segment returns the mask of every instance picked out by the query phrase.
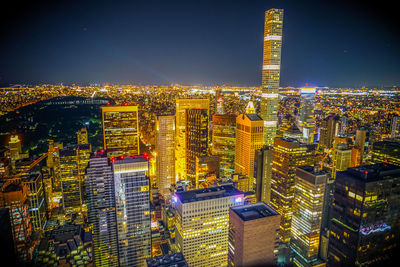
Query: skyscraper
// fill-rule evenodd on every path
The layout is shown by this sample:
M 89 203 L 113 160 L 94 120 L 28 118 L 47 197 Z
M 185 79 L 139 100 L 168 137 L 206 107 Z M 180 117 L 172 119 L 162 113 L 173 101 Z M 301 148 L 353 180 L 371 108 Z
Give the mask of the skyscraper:
M 101 150 L 94 155 L 90 160 L 86 172 L 87 177 L 85 181 L 87 194 L 88 220 L 89 224 L 92 226 L 93 240 L 93 257 L 95 266 L 118 266 L 118 251 L 117 228 L 116 219 L 115 196 L 113 174 L 110 162 L 104 150 Z
M 307 143 L 311 143 L 314 141 L 315 121 L 314 111 L 315 105 L 315 98 L 316 88 L 312 87 L 303 87 L 301 89 L 300 106 L 300 110 L 298 118 L 298 123 L 299 127 L 303 134 L 302 138 L 303 142 Z
M 176 119 L 175 152 L 175 166 L 176 180 L 185 180 L 187 177 L 187 165 L 186 161 L 187 157 L 187 148 L 186 143 L 187 135 L 186 137 L 187 117 L 187 110 L 196 108 L 203 109 L 207 109 L 207 117 L 209 117 L 209 99 L 176 99 Z
M 400 117 L 396 116 L 394 118 L 393 116 L 391 127 L 391 136 L 392 138 L 396 138 L 400 137 Z
M 279 237 L 282 244 L 280 253 L 283 254 L 282 259 L 287 262 L 288 244 L 290 240 L 292 215 L 292 204 L 294 197 L 294 189 L 296 169 L 300 166 L 313 166 L 316 161 L 315 151 L 316 153 L 317 144 L 312 144 L 300 143 L 297 139 L 281 138 L 275 138 L 273 154 L 273 158 L 271 192 L 271 197 L 270 204 L 281 216 L 281 221 Z
M 83 128 L 77 132 L 77 143 L 80 144 L 86 144 L 90 143 L 88 141 L 88 132 L 86 128 L 85 127 Z
M 228 246 L 229 250 L 228 257 L 228 266 L 275 266 L 277 258 L 277 245 L 278 243 L 277 230 L 279 230 L 280 216 L 274 209 L 262 202 L 234 207 L 230 208 L 229 213 L 229 240 Z
M 149 188 L 150 184 L 149 180 L 145 174 L 148 170 L 148 159 L 142 156 L 130 157 L 121 156 L 112 160 L 114 180 L 117 230 L 119 261 L 119 266 L 146 266 L 146 259 L 151 258 L 151 229 L 150 206 L 150 192 Z
M 332 148 L 334 137 L 337 136 L 339 128 L 339 123 L 338 125 L 339 118 L 340 117 L 335 114 L 331 113 L 331 114 L 321 121 L 320 130 L 320 138 L 319 143 L 321 148 L 328 149 Z
M 256 191 L 256 195 L 257 201 L 262 201 L 268 204 L 270 203 L 271 191 L 272 164 L 273 162 L 273 148 L 266 146 L 256 151 L 255 164 Z
M 196 157 L 206 156 L 208 151 L 208 144 L 209 124 L 208 109 L 188 109 L 186 112 L 186 161 L 187 179 L 191 181 L 193 186 L 198 189 L 198 181 L 196 181 Z
M 161 193 L 167 194 L 171 184 L 175 184 L 176 180 L 175 173 L 175 115 L 169 115 L 167 116 L 157 116 L 156 127 L 156 162 L 157 166 L 156 171 L 158 179 L 158 188 Z
M 400 241 L 400 207 L 399 203 L 400 187 L 400 171 L 399 167 L 383 163 L 350 168 L 345 171 L 337 173 L 332 210 L 328 251 L 328 266 L 386 266 L 383 264 L 394 265 L 390 260 L 397 259 Z
M 40 231 L 44 230 L 44 227 L 46 223 L 46 206 L 45 193 L 42 173 L 33 173 L 28 176 L 22 179 L 22 184 L 25 185 L 28 189 L 29 211 L 32 228 L 35 231 Z
M 220 157 L 220 177 L 230 177 L 234 172 L 235 146 L 235 136 L 236 116 L 232 114 L 214 114 L 212 118 L 212 154 Z
M 294 188 L 293 213 L 291 233 L 291 247 L 295 253 L 293 262 L 298 266 L 315 266 L 322 263 L 318 256 L 320 240 L 320 233 L 324 204 L 324 197 L 328 174 L 326 171 L 319 171 L 310 166 L 305 166 L 297 168 Z
M 232 186 L 233 185 L 224 186 L 193 190 L 175 193 L 173 200 L 176 208 L 176 244 L 180 252 L 182 252 L 189 266 L 227 266 L 229 218 L 229 208 L 238 205 L 243 205 L 244 201 L 243 193 Z
M 109 158 L 120 156 L 122 155 L 127 156 L 139 155 L 139 135 L 138 112 L 138 106 L 103 106 L 102 109 L 103 134 L 104 142 L 104 148 L 107 152 Z
M 400 142 L 392 141 L 379 141 L 374 143 L 373 143 L 371 151 L 371 161 L 374 163 L 387 163 L 392 164 L 398 166 L 400 166 Z
M 333 152 L 334 154 L 333 158 L 332 171 L 332 177 L 335 178 L 338 171 L 344 171 L 348 168 L 350 167 L 351 159 L 351 149 L 348 148 L 347 144 L 343 143 L 342 143 L 337 146 Z
M 264 143 L 264 124 L 262 119 L 256 114 L 239 114 L 236 119 L 236 135 L 235 158 L 235 173 L 239 173 L 248 176 L 250 180 L 250 185 L 248 186 L 252 189 L 255 183 L 254 174 L 254 166 L 256 150 L 260 149 Z
M 270 9 L 265 12 L 264 41 L 263 56 L 262 79 L 262 84 L 261 107 L 260 113 L 261 117 L 264 121 L 265 129 L 265 144 L 271 146 L 272 146 L 276 135 L 277 125 L 278 95 L 279 89 L 281 54 L 282 40 L 283 16 L 283 9 Z

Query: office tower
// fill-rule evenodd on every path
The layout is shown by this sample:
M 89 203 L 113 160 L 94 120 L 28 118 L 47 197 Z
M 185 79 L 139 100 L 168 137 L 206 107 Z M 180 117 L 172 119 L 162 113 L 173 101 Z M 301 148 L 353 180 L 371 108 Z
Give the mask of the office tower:
M 328 266 L 385 266 L 384 263 L 389 263 L 388 266 L 393 264 L 390 260 L 397 258 L 397 251 L 399 250 L 400 238 L 400 229 L 399 225 L 400 217 L 400 207 L 399 203 L 400 195 L 400 168 L 396 166 L 384 163 L 362 166 L 349 169 L 343 172 L 338 172 L 335 183 L 334 200 L 332 208 L 328 254 Z
M 67 223 L 46 233 L 44 237 L 40 241 L 39 245 L 37 247 L 37 255 L 36 266 L 93 266 L 92 241 L 92 236 L 89 230 L 83 228 L 82 226 Z M 100 265 L 104 267 L 108 265 Z
M 80 144 L 89 144 L 88 139 L 88 133 L 86 128 L 83 128 L 77 132 L 77 143 Z
M 243 205 L 243 193 L 232 186 L 233 185 L 224 186 L 180 192 L 175 193 L 173 200 L 176 211 L 176 230 L 175 237 L 178 250 L 182 252 L 189 266 L 227 266 L 228 242 L 229 214 L 229 208 L 233 206 Z
M 268 204 L 270 203 L 271 190 L 271 186 L 272 168 L 273 151 L 272 147 L 266 146 L 256 151 L 255 162 L 256 193 L 256 201 L 262 201 Z
M 187 109 L 186 114 L 186 161 L 187 179 L 191 181 L 193 186 L 198 189 L 198 181 L 196 181 L 196 157 L 206 156 L 208 151 L 208 142 L 209 124 L 208 109 Z
M 254 163 L 256 150 L 260 149 L 264 143 L 264 124 L 262 119 L 256 114 L 241 114 L 236 117 L 236 135 L 235 158 L 235 173 L 239 173 L 248 176 L 250 180 L 249 183 L 250 183 L 249 187 L 252 189 L 255 183 L 254 174 Z
M 167 116 L 157 116 L 156 125 L 156 162 L 157 166 L 156 170 L 158 181 L 158 187 L 159 191 L 163 194 L 168 194 L 171 184 L 175 184 L 176 180 L 175 173 L 175 115 L 169 115 Z
M 276 266 L 277 245 L 278 243 L 277 230 L 279 230 L 280 216 L 274 209 L 262 202 L 236 207 L 229 208 L 229 221 L 228 266 Z
M 352 147 L 351 152 L 351 158 L 350 167 L 356 167 L 361 165 L 362 163 L 362 150 L 360 148 Z
M 321 171 L 310 166 L 298 167 L 296 173 L 294 190 L 293 211 L 290 245 L 294 252 L 294 257 L 293 262 L 298 266 L 315 266 L 322 263 L 318 256 L 319 255 L 320 233 L 324 204 L 324 198 L 328 174 L 326 171 Z
M 270 9 L 265 12 L 264 40 L 263 57 L 262 80 L 262 89 L 260 113 L 261 118 L 264 120 L 265 130 L 265 144 L 271 146 L 273 145 L 274 139 L 276 134 L 278 117 L 277 119 L 279 85 L 280 73 L 281 52 L 282 40 L 283 14 L 283 9 Z
M 196 156 L 195 165 L 195 177 L 196 185 L 200 185 L 203 183 L 207 183 L 208 185 L 208 180 L 210 179 L 215 181 L 218 177 L 219 179 L 220 163 L 220 158 L 216 156 L 199 156 L 201 157 Z
M 297 126 L 295 122 L 295 120 L 291 115 L 287 115 L 282 121 L 282 124 L 280 125 L 279 136 L 280 137 L 290 138 L 302 140 L 303 138 L 303 134 Z
M 150 206 L 150 193 L 149 189 L 150 183 L 145 174 L 148 170 L 148 160 L 145 156 L 129 157 L 121 156 L 117 158 L 113 158 L 112 163 L 114 178 L 117 229 L 118 229 L 117 238 L 118 242 L 119 266 L 145 266 L 146 260 L 151 257 L 151 229 Z
M 351 154 L 352 150 L 348 148 L 347 144 L 343 143 L 340 143 L 333 152 L 334 154 L 333 158 L 332 171 L 332 177 L 335 178 L 338 171 L 344 171 L 348 168 L 350 167 L 351 159 Z
M 328 149 L 332 148 L 333 140 L 336 135 L 337 137 L 338 131 L 338 123 L 339 117 L 335 114 L 331 113 L 331 114 L 321 121 L 320 130 L 320 142 L 319 140 L 320 147 L 325 148 L 323 149 Z
M 95 266 L 118 266 L 118 252 L 116 216 L 115 201 L 115 194 L 112 168 L 106 153 L 102 150 L 95 153 L 95 154 L 90 160 L 86 172 L 86 178 L 85 182 L 86 186 L 87 196 L 88 222 L 92 226 L 93 240 L 93 255 Z
M 46 162 L 47 167 L 50 169 L 50 174 L 52 177 L 52 191 L 54 192 L 58 192 L 55 194 L 60 196 L 58 197 L 61 197 L 61 189 L 60 170 L 59 172 L 60 164 L 60 159 L 59 152 L 63 147 L 62 143 L 58 143 L 53 141 L 54 140 L 49 140 L 49 145 L 47 157 Z
M 232 114 L 214 114 L 212 118 L 212 154 L 216 156 L 220 157 L 220 177 L 229 177 L 233 174 L 234 170 L 235 152 L 235 136 L 236 116 Z
M 392 141 L 380 141 L 373 143 L 371 151 L 371 162 L 376 163 L 381 163 L 383 162 L 391 164 L 396 166 L 400 166 L 400 142 Z
M 187 179 L 187 165 L 186 161 L 187 157 L 187 150 L 186 141 L 187 137 L 186 133 L 187 121 L 187 113 L 186 115 L 188 109 L 195 109 L 195 108 L 207 110 L 207 117 L 209 117 L 209 99 L 176 99 L 176 119 L 175 152 L 175 165 L 176 181 Z
M 281 222 L 279 236 L 281 243 L 282 241 L 281 252 L 283 261 L 287 260 L 287 254 L 289 251 L 287 245 L 290 240 L 292 215 L 292 204 L 294 197 L 294 189 L 296 169 L 300 166 L 314 166 L 316 159 L 316 152 L 317 144 L 308 144 L 299 142 L 298 140 L 285 138 L 275 138 L 273 153 L 273 158 L 271 192 L 270 204 L 281 216 Z
M 84 191 L 83 187 L 85 170 L 87 166 L 90 157 L 91 149 L 91 145 L 73 145 L 62 148 L 59 153 L 60 159 L 60 175 L 62 194 L 62 201 L 64 210 L 68 213 L 77 212 L 81 215 L 84 210 L 83 203 Z
M 9 210 L 12 232 L 15 252 L 19 260 L 23 262 L 26 262 L 31 259 L 33 248 L 31 245 L 31 240 L 32 230 L 30 220 L 28 200 L 28 187 L 17 181 L 0 182 L 0 208 L 6 208 Z
M 43 230 L 46 223 L 46 204 L 45 193 L 44 188 L 43 177 L 42 173 L 34 173 L 22 179 L 22 184 L 28 188 L 28 193 L 29 209 L 30 219 L 33 231 L 39 231 Z
M 396 138 L 400 137 L 400 117 L 396 116 L 394 118 L 393 116 L 391 127 L 391 138 Z
M 224 110 L 224 100 L 222 96 L 220 94 L 220 90 L 218 90 L 216 91 L 217 107 L 216 114 L 220 114 L 220 115 L 225 113 Z
M 361 154 L 362 158 L 361 159 L 361 164 L 364 156 L 364 152 L 366 143 L 367 130 L 363 128 L 356 130 L 355 146 L 354 144 L 354 146 L 359 149 L 361 150 Z
M 339 134 L 342 135 L 346 135 L 347 133 L 348 122 L 349 118 L 348 120 L 348 115 L 346 114 L 344 114 L 341 118 Z
M 311 143 L 314 141 L 315 123 L 315 117 L 314 113 L 315 105 L 315 99 L 316 87 L 303 87 L 301 89 L 300 106 L 300 110 L 298 118 L 298 123 L 299 127 L 302 132 L 302 138 L 303 142 L 307 143 Z
M 139 155 L 139 135 L 138 112 L 138 106 L 103 106 L 102 109 L 103 134 L 104 142 L 104 148 L 107 152 L 109 158 L 120 156 L 122 155 L 127 156 Z
M 20 155 L 22 152 L 22 147 L 20 138 L 16 135 L 12 136 L 11 137 L 9 143 L 10 157 L 12 162 L 15 163 L 15 161 L 21 158 Z

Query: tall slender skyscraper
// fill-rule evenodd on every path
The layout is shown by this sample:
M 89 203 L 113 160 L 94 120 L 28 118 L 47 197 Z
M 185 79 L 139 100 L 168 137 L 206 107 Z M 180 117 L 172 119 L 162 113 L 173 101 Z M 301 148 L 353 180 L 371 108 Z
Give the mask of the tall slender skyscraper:
M 150 206 L 150 192 L 149 190 L 150 182 L 145 174 L 148 170 L 148 159 L 142 156 L 130 157 L 121 156 L 112 159 L 113 165 L 116 211 L 116 218 L 118 233 L 118 242 L 119 266 L 146 266 L 146 259 L 151 258 L 151 229 Z
M 139 135 L 138 112 L 138 106 L 103 106 L 102 109 L 103 134 L 104 142 L 104 148 L 107 152 L 109 158 L 120 156 L 122 155 L 127 156 L 139 155 Z
M 203 109 L 207 109 L 207 117 L 209 117 L 209 99 L 176 99 L 176 130 L 175 153 L 175 166 L 176 180 L 185 180 L 187 177 L 187 165 L 186 161 L 187 157 L 186 131 L 187 123 L 187 110 L 196 108 Z
M 265 12 L 264 40 L 263 55 L 262 80 L 262 90 L 260 115 L 264 121 L 265 129 L 265 145 L 273 146 L 273 142 L 276 135 L 277 125 L 278 118 L 277 118 L 280 72 L 282 38 L 283 18 L 283 9 L 270 9 Z
M 157 116 L 156 127 L 156 162 L 157 166 L 156 171 L 158 179 L 158 187 L 159 191 L 163 194 L 167 194 L 170 186 L 176 182 L 175 177 L 175 115 L 169 115 L 167 116 Z
M 187 117 L 186 120 L 186 140 L 187 152 L 186 156 L 187 174 L 187 180 L 188 178 L 197 189 L 198 187 L 198 181 L 196 181 L 196 157 L 206 156 L 208 151 L 208 136 L 209 130 L 208 123 L 209 125 L 208 109 L 188 109 L 186 112 Z
M 92 227 L 93 239 L 93 255 L 95 266 L 101 266 L 118 267 L 118 252 L 117 229 L 116 220 L 114 182 L 111 165 L 104 150 L 101 150 L 94 155 L 90 160 L 86 173 L 87 177 L 85 181 L 87 193 L 88 219 L 89 223 Z

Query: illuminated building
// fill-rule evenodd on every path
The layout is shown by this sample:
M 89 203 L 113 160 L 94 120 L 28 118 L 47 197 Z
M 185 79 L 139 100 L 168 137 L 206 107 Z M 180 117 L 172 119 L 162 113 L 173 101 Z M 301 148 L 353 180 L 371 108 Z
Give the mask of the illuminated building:
M 215 180 L 218 176 L 219 178 L 220 164 L 220 158 L 216 156 L 203 156 L 197 157 L 196 155 L 195 172 L 196 177 L 195 179 L 197 187 L 203 182 L 207 182 L 207 178 L 211 178 L 212 176 Z
M 298 123 L 299 127 L 302 132 L 302 141 L 306 143 L 311 143 L 314 141 L 315 121 L 314 111 L 315 107 L 315 98 L 316 88 L 308 87 L 301 88 L 300 106 L 300 110 L 298 119 Z
M 119 266 L 146 266 L 146 259 L 151 258 L 151 229 L 150 206 L 150 183 L 145 174 L 148 170 L 148 160 L 145 156 L 127 157 L 121 156 L 112 160 L 112 164 L 114 176 L 115 199 L 116 209 L 117 234 L 119 261 Z
M 254 165 L 256 150 L 260 149 L 264 144 L 264 123 L 262 119 L 256 114 L 239 114 L 236 119 L 236 136 L 235 159 L 235 173 L 239 173 L 245 175 L 249 177 L 249 187 L 253 188 L 255 183 L 254 174 Z
M 62 201 L 64 210 L 68 213 L 73 212 L 83 212 L 83 196 L 84 192 L 83 187 L 85 170 L 87 166 L 90 157 L 91 149 L 91 145 L 85 144 L 87 145 L 78 145 L 68 146 L 61 149 L 59 153 L 60 159 L 60 175 L 62 194 Z
M 103 134 L 104 140 L 104 148 L 107 152 L 109 158 L 123 155 L 128 156 L 139 155 L 139 135 L 138 112 L 138 106 L 103 106 L 102 109 Z
M 80 144 L 89 144 L 88 139 L 88 133 L 86 128 L 82 128 L 81 130 L 77 132 L 77 143 Z
M 12 162 L 15 163 L 15 161 L 21 158 L 20 155 L 22 152 L 22 148 L 21 141 L 17 135 L 13 136 L 11 136 L 9 143 L 10 157 Z
M 232 175 L 232 181 L 235 187 L 236 188 L 241 191 L 243 192 L 247 192 L 250 191 L 249 186 L 249 177 L 245 175 L 235 173 L 233 174 Z
M 186 161 L 187 179 L 191 181 L 193 186 L 198 189 L 198 181 L 196 181 L 196 157 L 206 156 L 208 151 L 208 142 L 209 124 L 208 109 L 187 109 L 186 114 L 187 115 L 186 122 Z
M 61 192 L 61 185 L 59 169 L 60 167 L 60 159 L 59 152 L 63 147 L 64 146 L 60 143 L 54 142 L 53 140 L 49 140 L 49 144 L 48 153 L 46 164 L 49 169 L 50 169 L 50 173 L 52 177 L 52 188 L 53 192 Z
M 351 154 L 352 150 L 348 148 L 347 144 L 343 143 L 341 143 L 334 149 L 333 153 L 334 153 L 333 159 L 332 170 L 332 177 L 335 178 L 336 176 L 336 172 L 339 171 L 344 171 L 348 168 L 350 167 L 351 159 Z
M 87 195 L 88 219 L 89 224 L 92 226 L 93 240 L 93 255 L 95 266 L 118 266 L 118 255 L 117 232 L 115 204 L 115 196 L 113 174 L 111 166 L 106 154 L 103 150 L 96 153 L 90 160 L 86 172 L 86 180 L 85 180 Z
M 347 133 L 348 122 L 349 118 L 348 118 L 347 114 L 346 114 L 341 117 L 341 118 L 339 134 L 342 135 L 346 135 Z
M 271 185 L 271 195 L 270 204 L 281 216 L 281 220 L 279 236 L 282 245 L 280 251 L 282 258 L 280 261 L 286 262 L 289 251 L 288 244 L 290 240 L 292 215 L 292 204 L 294 197 L 294 189 L 296 169 L 300 166 L 314 166 L 316 159 L 316 152 L 317 144 L 310 144 L 302 143 L 295 139 L 281 138 L 275 138 L 273 153 L 273 159 Z
M 278 117 L 277 117 L 279 89 L 281 54 L 282 39 L 283 17 L 283 9 L 270 9 L 265 12 L 264 39 L 263 56 L 262 79 L 262 90 L 260 112 L 260 117 L 264 120 L 265 130 L 265 144 L 269 146 L 273 146 L 274 139 L 276 134 Z
M 33 249 L 30 245 L 30 242 L 32 231 L 30 220 L 28 200 L 28 187 L 19 182 L 14 182 L 8 181 L 4 183 L 0 181 L 0 208 L 7 208 L 9 211 L 14 247 L 17 257 L 23 262 L 28 262 L 31 258 Z
M 258 202 L 258 203 L 235 207 L 232 207 L 229 211 L 229 221 L 228 266 L 275 266 L 276 262 L 278 238 L 277 235 L 277 230 L 279 230 L 280 216 L 278 213 L 269 206 L 262 202 Z
M 332 148 L 333 141 L 335 136 L 337 136 L 338 132 L 338 128 L 339 124 L 338 123 L 339 117 L 335 114 L 331 113 L 328 117 L 321 121 L 320 130 L 320 138 L 319 143 L 322 148 L 328 149 Z
M 157 116 L 156 127 L 157 132 L 156 135 L 156 160 L 157 168 L 156 168 L 158 180 L 158 187 L 159 191 L 163 194 L 168 194 L 171 184 L 175 184 L 175 130 L 175 115 L 169 115 L 167 116 Z
M 46 223 L 46 204 L 44 186 L 43 179 L 43 175 L 40 173 L 33 173 L 27 177 L 22 179 L 22 183 L 27 186 L 28 190 L 29 210 L 30 217 L 32 229 L 34 231 L 43 231 Z
M 400 142 L 390 141 L 378 141 L 380 142 L 376 142 L 372 145 L 371 156 L 371 161 L 374 163 L 380 163 L 385 162 L 396 166 L 400 166 Z
M 361 165 L 362 163 L 362 150 L 359 148 L 353 147 L 351 150 L 351 158 L 350 167 L 357 167 Z
M 268 204 L 270 203 L 271 189 L 272 165 L 273 151 L 271 147 L 264 147 L 256 151 L 255 164 L 256 192 L 256 197 L 257 201 L 262 201 Z
M 234 170 L 235 152 L 235 136 L 236 116 L 232 114 L 214 114 L 212 118 L 212 154 L 216 156 L 220 157 L 220 177 L 229 177 L 233 174 Z
M 297 168 L 295 181 L 294 192 L 292 224 L 290 245 L 294 253 L 294 257 L 293 261 L 296 266 L 314 266 L 319 265 L 323 262 L 318 258 L 319 253 L 320 235 L 320 231 L 323 214 L 325 189 L 328 177 L 327 172 L 314 169 L 314 167 L 306 166 Z
M 362 128 L 356 131 L 355 146 L 357 148 L 361 149 L 362 155 L 364 155 L 364 151 L 366 144 L 366 142 L 367 130 L 366 130 Z
M 178 250 L 182 252 L 189 266 L 227 266 L 228 244 L 229 216 L 229 208 L 233 206 L 243 205 L 243 193 L 235 188 L 231 184 L 226 186 L 215 187 L 179 192 L 175 193 L 173 199 L 176 210 L 176 230 L 175 237 Z
M 400 117 L 396 116 L 394 118 L 393 116 L 391 127 L 391 137 L 394 138 L 399 138 L 400 136 Z
M 342 172 L 338 172 L 335 183 L 334 200 L 330 225 L 330 231 L 328 253 L 328 266 L 384 266 L 386 260 L 391 266 L 390 260 L 396 258 L 400 242 L 400 230 L 399 226 L 400 214 L 399 198 L 400 196 L 400 168 L 396 166 L 383 163 L 352 168 Z
M 187 176 L 187 165 L 186 161 L 187 157 L 187 144 L 186 146 L 187 137 L 186 133 L 187 129 L 187 110 L 197 108 L 207 110 L 207 117 L 209 117 L 209 99 L 176 99 L 176 119 L 175 152 L 175 165 L 176 181 L 185 180 Z

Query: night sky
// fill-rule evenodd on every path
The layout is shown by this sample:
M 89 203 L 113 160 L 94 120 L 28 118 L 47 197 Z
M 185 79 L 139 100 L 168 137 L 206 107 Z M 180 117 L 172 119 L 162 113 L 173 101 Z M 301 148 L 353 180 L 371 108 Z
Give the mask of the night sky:
M 186 84 L 259 86 L 261 82 L 262 50 L 264 19 L 264 11 L 273 8 L 284 8 L 284 25 L 281 72 L 281 86 L 301 86 L 305 83 L 318 86 L 340 87 L 381 86 L 400 85 L 400 37 L 397 9 L 392 1 L 302 1 L 153 1 L 71 1 L 10 1 L 11 5 L 1 7 L 0 28 L 0 84 L 15 83 L 91 83 Z

